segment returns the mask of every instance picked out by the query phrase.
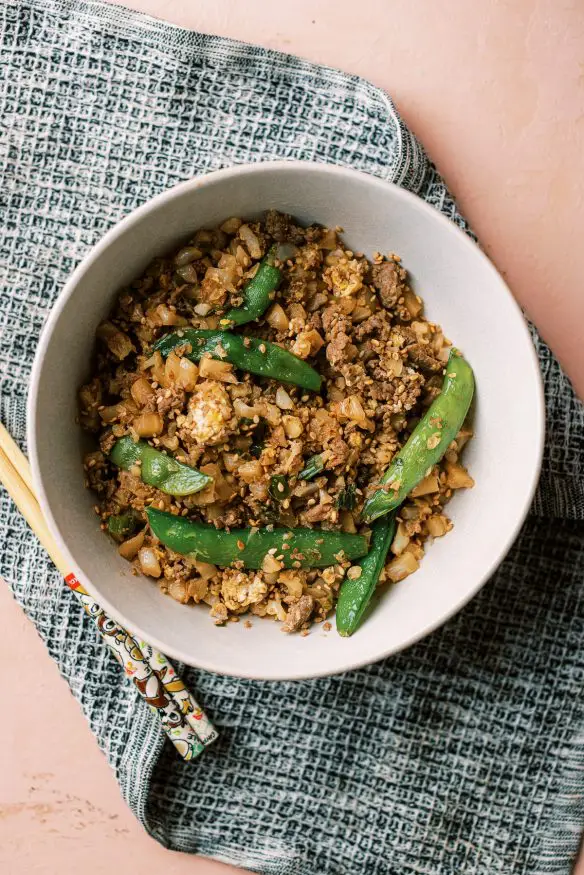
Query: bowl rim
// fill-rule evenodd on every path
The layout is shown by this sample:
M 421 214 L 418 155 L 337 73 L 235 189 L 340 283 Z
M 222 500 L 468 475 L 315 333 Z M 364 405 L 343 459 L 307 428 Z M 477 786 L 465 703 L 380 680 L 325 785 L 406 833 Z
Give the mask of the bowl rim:
M 417 195 L 392 182 L 362 171 L 323 162 L 295 160 L 269 160 L 234 165 L 205 173 L 179 183 L 155 196 L 133 210 L 110 228 L 85 255 L 68 278 L 51 309 L 40 336 L 31 372 L 27 402 L 27 443 L 34 485 L 42 512 L 55 541 L 81 583 L 106 612 L 136 637 L 141 637 L 173 659 L 216 674 L 258 680 L 281 681 L 310 679 L 339 674 L 381 661 L 410 647 L 443 625 L 469 603 L 500 565 L 512 546 L 526 518 L 538 484 L 543 456 L 545 435 L 545 403 L 543 383 L 537 354 L 523 313 L 504 279 L 482 249 L 454 222 Z M 460 244 L 474 251 L 508 299 L 518 318 L 517 329 L 524 332 L 533 375 L 534 411 L 537 427 L 534 435 L 536 463 L 526 481 L 522 508 L 500 551 L 467 592 L 446 612 L 411 635 L 398 646 L 388 647 L 373 658 L 348 658 L 332 672 L 328 669 L 322 670 L 265 674 L 256 674 L 217 664 L 205 654 L 193 664 L 192 656 L 172 644 L 147 633 L 118 611 L 78 567 L 54 519 L 44 486 L 37 453 L 38 413 L 38 387 L 45 356 L 55 327 L 66 304 L 84 275 L 91 270 L 93 264 L 119 235 L 130 229 L 144 217 L 183 193 L 243 174 L 257 174 L 290 170 L 305 173 L 324 173 L 337 178 L 358 178 L 385 189 L 389 187 L 397 200 L 413 203 L 457 239 Z

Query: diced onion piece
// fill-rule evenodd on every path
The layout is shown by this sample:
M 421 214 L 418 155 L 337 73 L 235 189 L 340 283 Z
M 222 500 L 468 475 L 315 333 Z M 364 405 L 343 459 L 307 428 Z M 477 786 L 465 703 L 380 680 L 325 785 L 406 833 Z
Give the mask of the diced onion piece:
M 284 262 L 297 256 L 299 251 L 297 246 L 289 242 L 278 243 L 276 247 L 276 258 L 280 261 Z
M 424 342 L 428 340 L 428 335 L 430 330 L 430 326 L 428 322 L 414 321 L 411 323 L 411 327 L 414 331 L 416 335 L 418 340 Z
M 153 437 L 161 434 L 164 428 L 164 423 L 160 414 L 156 413 L 142 413 L 133 421 L 133 427 L 139 437 Z
M 205 581 L 210 579 L 217 574 L 217 567 L 213 564 L 200 561 L 194 561 L 194 566 L 198 573 L 201 577 Z
M 394 359 L 393 357 L 389 358 L 384 360 L 384 366 L 388 373 L 396 377 L 402 376 L 403 368 L 404 364 L 403 359 L 399 358 Z
M 302 359 L 306 359 L 311 353 L 311 346 L 310 341 L 307 337 L 305 332 L 301 332 L 296 338 L 291 348 L 292 353 Z
M 424 554 L 424 550 L 422 546 L 411 540 L 403 553 L 411 553 L 418 562 L 423 558 Z
M 429 517 L 425 522 L 425 526 L 429 534 L 434 538 L 441 537 L 449 530 L 450 525 L 449 521 L 445 516 L 437 514 Z
M 119 554 L 125 559 L 129 561 L 133 560 L 144 543 L 145 534 L 145 530 L 142 530 L 132 537 L 123 542 L 118 548 Z
M 117 360 L 121 361 L 136 349 L 129 337 L 112 323 L 107 321 L 100 324 L 96 333 L 98 338 L 104 341 Z
M 404 551 L 410 542 L 410 538 L 402 521 L 398 525 L 391 547 L 392 553 L 396 556 L 400 556 Z
M 352 533 L 356 533 L 357 531 L 353 515 L 350 511 L 345 509 L 340 511 L 340 519 L 341 527 L 343 532 Z
M 386 573 L 390 580 L 394 582 L 400 581 L 416 571 L 419 567 L 419 563 L 412 553 L 405 551 L 402 555 L 398 556 L 391 561 L 385 568 Z
M 107 424 L 114 422 L 122 417 L 126 411 L 126 408 L 123 402 L 105 407 L 98 412 L 103 422 Z
M 248 484 L 250 493 L 255 500 L 262 502 L 267 500 L 268 496 L 268 491 L 267 484 L 263 481 L 256 481 Z
M 184 357 L 180 359 L 178 379 L 179 384 L 188 392 L 192 392 L 195 388 L 199 373 L 199 369 L 195 363 Z
M 339 404 L 339 411 L 340 415 L 358 423 L 364 422 L 367 418 L 364 409 L 358 396 L 354 395 L 350 395 Z
M 173 351 L 171 351 L 168 356 L 165 363 L 165 373 L 166 383 L 169 384 L 178 382 L 180 371 L 180 362 L 181 360 L 177 354 Z
M 281 409 L 285 410 L 289 410 L 293 409 L 294 405 L 293 401 L 289 394 L 283 387 L 279 386 L 276 391 L 276 395 L 275 398 L 277 406 Z
M 223 464 L 226 470 L 231 473 L 237 470 L 241 462 L 240 455 L 236 453 L 223 453 Z
M 161 304 L 156 307 L 156 314 L 158 319 L 163 326 L 185 326 L 189 323 L 184 317 L 176 313 L 176 311 L 172 310 L 165 304 Z
M 307 305 L 309 312 L 315 312 L 321 307 L 328 302 L 328 297 L 325 293 L 321 292 L 316 292 L 310 299 Z
M 164 436 L 160 438 L 160 444 L 161 444 L 172 452 L 175 452 L 179 446 L 179 442 L 178 438 L 175 433 L 174 435 L 170 435 Z
M 142 572 L 147 575 L 155 578 L 159 578 L 162 572 L 155 548 L 149 547 L 141 547 L 138 553 L 138 559 Z
M 263 475 L 263 470 L 262 466 L 258 460 L 252 460 L 241 464 L 238 470 L 239 477 L 249 484 L 259 480 Z
M 236 383 L 237 379 L 234 373 L 232 364 L 225 362 L 215 360 L 205 355 L 200 361 L 199 368 L 200 377 L 214 379 L 222 382 L 231 383 Z
M 287 570 L 280 573 L 278 577 L 278 582 L 284 585 L 288 591 L 289 595 L 294 598 L 298 599 L 302 596 L 303 590 L 303 585 L 302 580 L 297 571 L 293 570 Z
M 79 394 L 80 405 L 83 410 L 89 411 L 96 407 L 101 403 L 102 395 L 102 391 L 100 381 L 96 377 L 92 382 L 81 387 Z
M 247 248 L 250 255 L 253 259 L 257 259 L 261 258 L 262 252 L 258 238 L 249 225 L 245 224 L 240 226 L 239 231 L 239 236 Z
M 202 599 L 206 597 L 208 593 L 208 586 L 207 581 L 200 577 L 188 581 L 188 595 L 195 603 L 199 603 Z
M 168 583 L 168 593 L 173 599 L 185 605 L 189 599 L 188 585 L 186 581 L 173 579 Z
M 404 304 L 412 319 L 416 319 L 421 314 L 423 307 L 421 302 L 410 288 L 407 288 L 403 290 Z
M 288 331 L 289 325 L 289 321 L 285 311 L 280 304 L 276 303 L 267 311 L 266 319 L 270 326 L 279 331 Z
M 260 412 L 257 407 L 246 404 L 243 400 L 236 398 L 233 402 L 233 407 L 236 414 L 239 418 L 253 419 L 254 416 L 259 416 Z
M 282 423 L 287 437 L 291 439 L 299 437 L 303 430 L 303 425 L 300 419 L 297 417 L 289 415 L 284 415 L 282 418 Z
M 242 220 L 235 217 L 231 217 L 224 222 L 220 227 L 221 231 L 229 235 L 233 235 L 237 233 L 242 224 Z
M 148 380 L 144 377 L 139 377 L 132 385 L 130 391 L 133 399 L 139 407 L 143 407 L 147 402 L 153 398 L 155 394 Z
M 177 267 L 182 267 L 202 257 L 203 253 L 201 250 L 193 246 L 187 246 L 180 250 L 175 257 L 174 262 Z
M 336 249 L 338 241 L 336 232 L 332 229 L 325 229 L 322 233 L 321 237 L 318 243 L 319 248 L 328 250 L 332 250 Z
M 439 485 L 437 471 L 433 471 L 422 479 L 418 485 L 410 492 L 410 497 L 417 497 L 428 494 L 434 493 L 439 491 Z
M 353 323 L 358 323 L 363 321 L 368 318 L 372 315 L 372 309 L 366 306 L 357 304 L 354 309 L 352 315 L 352 319 Z
M 233 496 L 235 491 L 231 484 L 225 477 L 220 467 L 215 463 L 209 463 L 201 466 L 200 470 L 212 478 L 215 497 L 218 500 L 224 502 L 230 500 Z
M 467 425 L 463 425 L 456 437 L 456 442 L 459 453 L 468 441 L 473 435 L 473 431 L 471 427 Z
M 275 616 L 279 621 L 284 622 L 287 615 L 285 610 L 280 601 L 275 599 L 270 599 L 267 604 L 266 613 L 270 615 Z
M 144 363 L 143 367 L 144 371 L 150 367 L 153 379 L 163 387 L 165 384 L 165 364 L 161 354 L 159 351 L 155 351 L 151 357 Z
M 278 426 L 282 418 L 280 410 L 277 406 L 268 402 L 266 402 L 261 404 L 261 414 L 272 427 Z
M 278 572 L 282 569 L 283 565 L 282 561 L 278 560 L 271 554 L 267 553 L 264 557 L 262 564 L 262 571 L 269 574 Z
M 222 271 L 222 277 L 226 287 L 234 287 L 238 279 L 238 263 L 234 255 L 226 253 L 223 253 L 220 258 L 218 265 L 219 269 Z
M 198 279 L 198 274 L 195 266 L 191 263 L 182 266 L 177 268 L 177 274 L 184 282 L 193 284 L 197 283 Z
M 446 461 L 445 463 L 446 477 L 446 486 L 452 489 L 467 488 L 472 488 L 474 485 L 474 481 L 463 466 L 459 464 Z

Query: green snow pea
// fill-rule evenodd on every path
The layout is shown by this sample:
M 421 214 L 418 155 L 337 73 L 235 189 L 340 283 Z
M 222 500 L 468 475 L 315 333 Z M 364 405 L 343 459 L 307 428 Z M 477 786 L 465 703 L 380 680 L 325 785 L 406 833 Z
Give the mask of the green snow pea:
M 205 353 L 215 359 L 232 363 L 238 369 L 286 383 L 291 383 L 312 391 L 320 391 L 321 377 L 310 365 L 287 350 L 273 343 L 254 337 L 244 337 L 230 332 L 210 329 L 180 329 L 182 330 L 163 335 L 154 345 L 153 349 L 158 351 L 165 357 L 174 349 L 188 345 L 191 349 L 184 354 L 194 362 L 198 362 Z
M 120 542 L 125 540 L 135 532 L 140 523 L 140 516 L 132 509 L 125 512 L 110 515 L 107 520 L 107 528 L 109 533 L 115 540 Z
M 389 468 L 380 480 L 379 487 L 366 501 L 362 514 L 364 520 L 370 522 L 399 506 L 410 492 L 424 477 L 432 466 L 439 462 L 462 426 L 470 406 L 474 391 L 474 377 L 471 367 L 458 350 L 453 349 L 449 356 L 441 393 L 433 402 L 402 448 L 392 461 Z
M 355 579 L 346 578 L 343 582 L 340 591 L 336 611 L 336 626 L 340 635 L 346 637 L 352 635 L 358 627 L 367 606 L 377 586 L 380 574 L 384 566 L 387 554 L 394 537 L 396 528 L 395 511 L 389 515 L 378 520 L 373 524 L 369 552 L 357 565 L 361 568 L 361 575 Z
M 153 448 L 145 441 L 135 441 L 128 436 L 118 440 L 110 453 L 110 458 L 113 463 L 124 470 L 129 470 L 139 465 L 140 475 L 143 482 L 173 496 L 185 496 L 198 492 L 204 488 L 212 481 L 211 477 L 188 465 L 179 462 L 172 457 Z
M 273 246 L 259 264 L 258 270 L 250 281 L 243 287 L 243 296 L 244 300 L 241 306 L 229 309 L 221 319 L 221 325 L 226 328 L 256 320 L 261 317 L 272 301 L 274 292 L 277 288 L 282 278 L 281 272 L 274 264 L 276 257 L 276 247 Z
M 260 569 L 266 555 L 270 552 L 283 563 L 286 568 L 301 567 L 318 568 L 336 564 L 343 558 L 351 560 L 364 556 L 367 552 L 367 542 L 363 536 L 341 532 L 320 531 L 307 528 L 286 529 L 281 528 L 217 530 L 214 526 L 196 522 L 149 507 L 146 511 L 152 531 L 161 542 L 172 550 L 193 559 L 227 567 L 239 560 L 249 569 Z

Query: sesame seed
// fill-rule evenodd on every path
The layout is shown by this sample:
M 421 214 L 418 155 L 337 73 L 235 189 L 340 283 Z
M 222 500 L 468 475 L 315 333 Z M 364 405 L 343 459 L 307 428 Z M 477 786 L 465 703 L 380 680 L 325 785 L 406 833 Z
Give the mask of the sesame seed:
M 440 442 L 440 436 L 439 432 L 435 432 L 428 438 L 426 444 L 428 449 L 432 450 L 436 448 Z

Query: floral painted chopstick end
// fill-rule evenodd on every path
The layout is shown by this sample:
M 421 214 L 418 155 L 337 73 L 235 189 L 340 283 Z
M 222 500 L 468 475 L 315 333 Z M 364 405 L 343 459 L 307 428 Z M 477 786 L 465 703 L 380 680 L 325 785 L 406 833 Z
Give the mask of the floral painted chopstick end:
M 202 710 L 197 704 L 167 659 L 144 642 L 145 653 L 131 635 L 108 616 L 83 587 L 74 574 L 69 574 L 64 578 L 68 586 L 77 597 L 103 639 L 153 712 L 157 713 L 163 728 L 179 754 L 187 762 L 199 756 L 218 734 Z M 157 662 L 156 667 L 151 664 L 152 658 Z
M 150 665 L 159 675 L 166 690 L 173 695 L 185 720 L 191 727 L 205 746 L 209 745 L 218 738 L 218 733 L 203 710 L 186 687 L 183 681 L 177 674 L 173 666 L 166 656 L 141 639 L 138 639 L 137 643 Z

